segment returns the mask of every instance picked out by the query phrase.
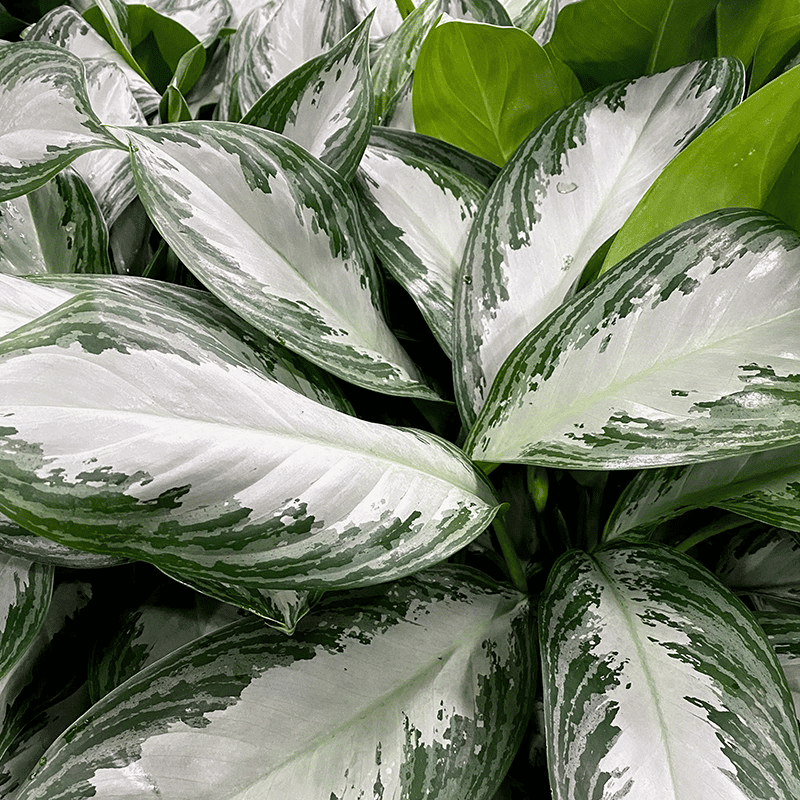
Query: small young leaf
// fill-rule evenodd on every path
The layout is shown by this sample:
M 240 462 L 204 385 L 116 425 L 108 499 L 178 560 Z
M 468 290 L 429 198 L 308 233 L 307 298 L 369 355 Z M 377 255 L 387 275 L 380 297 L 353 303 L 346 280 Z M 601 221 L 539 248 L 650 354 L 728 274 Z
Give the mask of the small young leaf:
M 738 209 L 716 212 L 681 225 L 644 246 L 554 312 L 517 347 L 503 365 L 464 448 L 476 461 L 513 462 L 581 469 L 619 469 L 710 461 L 800 442 L 800 417 L 797 399 L 800 383 L 794 353 L 800 309 L 800 276 L 797 269 L 800 235 L 762 212 Z
M 492 188 L 470 232 L 456 291 L 455 387 L 463 419 L 470 424 L 483 403 L 498 370 L 513 348 L 574 290 L 597 250 L 612 237 L 665 166 L 695 137 L 739 102 L 745 89 L 742 66 L 730 59 L 718 59 L 686 66 L 603 89 L 555 113 L 517 151 Z
M 536 656 L 528 600 L 465 570 L 445 566 L 391 585 L 379 596 L 350 596 L 303 620 L 292 638 L 266 628 L 260 619 L 233 623 L 165 657 L 100 701 L 82 723 L 63 734 L 17 799 L 70 797 L 74 800 L 142 793 L 142 775 L 147 775 L 147 792 L 176 800 L 196 800 L 200 780 L 209 799 L 260 798 L 400 797 L 451 800 L 492 797 L 507 771 L 532 708 Z
M 792 800 L 800 794 L 800 743 L 790 695 L 772 647 L 750 612 L 694 559 L 659 545 L 606 548 L 592 555 L 572 550 L 555 564 L 540 604 L 540 633 L 548 759 L 554 800 L 589 797 L 674 798 L 702 800 L 715 796 L 729 800 Z
M 281 80 L 263 95 L 242 118 L 242 123 L 268 129 L 284 135 L 296 142 L 340 174 L 346 182 L 351 180 L 364 152 L 372 126 L 373 108 L 373 93 L 369 65 L 369 33 L 371 20 L 370 16 L 327 53 L 312 59 Z
M 542 48 L 525 32 L 512 27 L 502 27 L 452 20 L 439 25 L 429 32 L 421 48 L 414 73 L 413 94 L 414 120 L 417 132 L 438 137 L 500 165 L 504 164 L 523 139 L 551 113 L 581 96 L 581 88 L 567 67 L 557 68 Z
M 6 109 L 0 129 L 0 201 L 12 199 L 35 189 L 43 184 L 82 154 L 96 149 L 121 147 L 118 141 L 104 129 L 91 108 L 87 92 L 83 65 L 80 59 L 59 47 L 42 43 L 19 42 L 0 47 L 0 104 Z
M 639 203 L 618 234 L 604 263 L 604 271 L 637 248 L 661 233 L 685 221 L 713 210 L 730 207 L 763 208 L 788 161 L 800 142 L 800 70 L 794 69 L 775 80 L 751 96 L 690 144 L 662 173 Z M 782 216 L 782 209 L 770 209 Z
M 377 278 L 363 238 L 354 199 L 339 176 L 288 138 L 250 126 L 230 123 L 198 122 L 153 128 L 127 129 L 133 148 L 132 157 L 139 195 L 156 227 L 187 267 L 232 309 L 273 338 L 344 379 L 373 390 L 406 396 L 437 398 L 385 323 L 380 311 Z

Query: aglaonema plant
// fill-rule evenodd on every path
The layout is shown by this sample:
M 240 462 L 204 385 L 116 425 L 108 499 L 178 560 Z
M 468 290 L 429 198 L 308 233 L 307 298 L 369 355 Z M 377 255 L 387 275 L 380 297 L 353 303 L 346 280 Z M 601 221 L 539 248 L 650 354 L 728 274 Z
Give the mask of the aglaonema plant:
M 558 800 L 796 800 L 800 795 L 800 570 L 800 359 L 799 28 L 788 4 L 717 2 L 601 2 L 245 0 L 104 0 L 1 10 L 0 71 L 0 796 L 9 800 L 158 797 L 173 800 L 512 800 L 550 794 Z

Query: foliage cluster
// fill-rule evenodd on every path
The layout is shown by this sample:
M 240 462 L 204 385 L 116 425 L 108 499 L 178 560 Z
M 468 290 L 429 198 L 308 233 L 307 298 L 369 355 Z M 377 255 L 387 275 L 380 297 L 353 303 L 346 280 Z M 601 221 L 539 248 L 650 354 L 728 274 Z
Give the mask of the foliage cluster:
M 158 797 L 173 800 L 512 800 L 551 793 L 556 800 L 675 799 L 797 800 L 800 793 L 800 142 L 800 4 L 792 0 L 296 0 L 43 0 L 0 5 L 0 510 L 0 796 L 9 800 Z

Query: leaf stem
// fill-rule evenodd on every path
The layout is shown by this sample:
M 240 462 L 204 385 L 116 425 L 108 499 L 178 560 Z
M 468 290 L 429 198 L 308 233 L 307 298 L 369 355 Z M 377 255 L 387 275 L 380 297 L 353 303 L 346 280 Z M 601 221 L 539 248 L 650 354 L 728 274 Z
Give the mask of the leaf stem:
M 522 593 L 527 593 L 527 582 L 522 565 L 508 534 L 504 521 L 500 516 L 497 516 L 492 524 L 510 577 L 514 586 Z
M 716 535 L 725 532 L 738 528 L 747 522 L 741 516 L 734 514 L 726 514 L 714 522 L 701 528 L 674 547 L 675 549 L 682 552 L 686 552 L 695 546 Z

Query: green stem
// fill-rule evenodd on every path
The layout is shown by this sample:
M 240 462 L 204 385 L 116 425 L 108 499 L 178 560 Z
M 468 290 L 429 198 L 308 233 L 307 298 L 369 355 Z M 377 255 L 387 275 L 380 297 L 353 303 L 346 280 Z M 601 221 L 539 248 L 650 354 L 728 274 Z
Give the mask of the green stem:
M 527 593 L 527 581 L 520 561 L 512 542 L 509 537 L 504 521 L 498 515 L 492 524 L 504 558 L 508 572 L 513 584 L 520 592 Z
M 412 0 L 396 0 L 396 4 L 399 11 L 402 19 L 405 19 L 415 8 Z
M 738 528 L 747 522 L 741 516 L 734 514 L 726 514 L 721 518 L 697 531 L 679 544 L 674 548 L 682 552 L 686 552 L 695 546 L 708 539 L 720 533 L 726 532 Z

